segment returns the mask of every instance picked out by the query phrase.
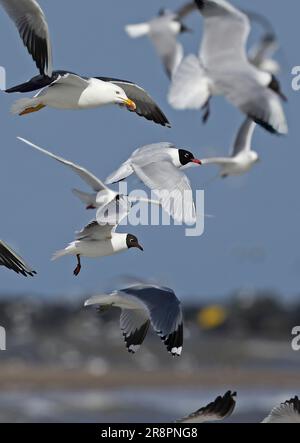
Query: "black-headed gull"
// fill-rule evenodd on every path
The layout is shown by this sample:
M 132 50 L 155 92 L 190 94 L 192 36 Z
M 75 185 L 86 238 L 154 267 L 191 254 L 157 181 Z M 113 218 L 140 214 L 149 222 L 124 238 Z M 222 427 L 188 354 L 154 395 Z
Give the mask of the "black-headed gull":
M 272 133 L 288 134 L 288 127 L 280 99 L 286 99 L 282 93 L 279 82 L 274 75 L 260 70 L 250 63 L 246 51 L 246 44 L 250 30 L 250 24 L 248 16 L 234 7 L 227 0 L 194 0 L 204 19 L 204 34 L 199 58 L 194 55 L 187 56 L 181 63 L 174 75 L 169 94 L 169 101 L 172 106 L 178 109 L 205 109 L 203 120 L 207 122 L 210 112 L 210 100 L 212 96 L 221 95 L 250 118 L 267 130 Z
M 259 160 L 258 154 L 251 148 L 252 139 L 256 123 L 251 120 L 252 119 L 247 118 L 240 127 L 234 143 L 233 149 L 230 153 L 230 157 L 219 157 L 203 159 L 202 162 L 203 165 L 208 165 L 210 164 L 220 166 L 220 176 L 223 178 L 230 176 L 241 175 L 249 171 Z
M 105 310 L 110 307 L 117 307 L 121 308 L 120 326 L 124 337 L 127 349 L 131 353 L 135 353 L 142 344 L 147 334 L 150 324 L 151 324 L 156 332 L 164 343 L 169 353 L 175 356 L 180 356 L 182 352 L 183 342 L 183 321 L 181 305 L 173 290 L 168 288 L 140 284 L 109 294 L 99 295 L 91 298 L 85 302 L 85 306 L 90 306 L 95 305 Z
M 29 276 L 33 277 L 36 273 L 32 268 L 28 266 L 20 256 L 7 245 L 4 241 L 0 240 L 0 266 L 4 266 L 8 269 L 12 270 L 18 274 L 21 274 L 26 277 Z
M 159 16 L 145 23 L 131 25 L 127 25 L 125 29 L 128 35 L 132 38 L 137 38 L 145 36 L 148 36 L 154 47 L 157 53 L 161 59 L 165 70 L 170 79 L 183 59 L 184 53 L 183 46 L 177 41 L 177 37 L 181 34 L 189 31 L 182 21 L 185 15 L 187 15 L 189 11 L 185 8 L 184 8 L 177 12 L 173 12 L 168 10 L 164 10 L 160 12 Z
M 300 400 L 296 395 L 295 397 L 281 404 L 273 409 L 269 415 L 269 416 L 264 419 L 262 423 L 300 423 Z
M 14 22 L 18 29 L 20 36 L 40 71 L 41 75 L 52 76 L 52 53 L 48 25 L 44 13 L 36 0 L 0 0 L 1 5 L 3 6 L 7 13 Z
M 170 127 L 170 124 L 167 118 L 155 102 L 145 90 L 136 84 L 128 81 L 104 77 L 86 77 L 65 71 L 54 71 L 51 78 L 42 76 L 33 77 L 30 81 L 6 90 L 7 94 L 17 92 L 23 93 L 39 91 L 33 98 L 20 99 L 12 105 L 12 112 L 21 116 L 36 112 L 48 106 L 53 108 L 67 110 L 78 110 L 91 109 L 109 105 L 118 105 L 127 109 L 148 120 L 163 126 Z
M 21 141 L 42 153 L 52 158 L 62 164 L 70 168 L 74 172 L 89 186 L 93 189 L 94 193 L 87 193 L 73 188 L 73 193 L 86 205 L 86 209 L 101 209 L 104 215 L 108 209 L 112 210 L 114 206 L 110 203 L 120 204 L 120 200 L 126 201 L 128 205 L 128 211 L 134 203 L 140 202 L 158 204 L 160 203 L 158 201 L 150 200 L 140 197 L 128 197 L 122 194 L 116 192 L 107 187 L 102 181 L 89 171 L 81 166 L 54 154 L 21 137 L 16 137 Z
M 82 268 L 81 261 L 81 257 L 96 258 L 111 256 L 135 247 L 143 252 L 143 248 L 139 243 L 138 238 L 131 234 L 116 233 L 118 225 L 117 223 L 113 224 L 108 223 L 99 225 L 98 221 L 94 220 L 87 225 L 84 229 L 76 233 L 76 240 L 68 245 L 65 249 L 56 252 L 53 257 L 53 261 L 65 256 L 77 256 L 77 265 L 74 271 L 74 275 L 78 276 Z M 128 212 L 126 208 L 126 202 L 122 202 L 120 198 L 120 204 L 125 204 L 124 214 L 120 216 L 119 222 L 121 222 L 124 215 L 126 216 Z
M 225 419 L 231 415 L 232 415 L 236 405 L 236 392 L 229 391 L 223 396 L 219 396 L 211 403 L 206 406 L 201 408 L 195 412 L 183 418 L 176 421 L 176 423 L 191 423 L 191 424 L 220 421 Z
M 145 185 L 155 192 L 159 199 L 163 208 L 178 222 L 195 223 L 196 219 L 196 212 L 190 182 L 186 175 L 179 169 L 193 165 L 201 165 L 201 161 L 195 158 L 191 152 L 176 148 L 172 143 L 158 143 L 145 146 L 135 151 L 129 159 L 116 171 L 109 176 L 106 181 L 107 184 L 118 182 L 135 173 Z

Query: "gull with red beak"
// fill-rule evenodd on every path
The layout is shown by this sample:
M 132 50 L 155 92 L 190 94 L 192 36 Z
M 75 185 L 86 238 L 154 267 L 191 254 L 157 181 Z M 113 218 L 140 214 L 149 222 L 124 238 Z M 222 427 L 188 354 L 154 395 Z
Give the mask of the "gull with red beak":
M 189 151 L 176 148 L 172 143 L 158 143 L 145 146 L 135 151 L 130 158 L 121 165 L 120 168 L 109 176 L 106 181 L 107 184 L 115 183 L 125 179 L 134 173 L 139 177 L 139 179 L 157 195 L 164 210 L 172 216 L 175 221 L 181 223 L 194 224 L 196 221 L 196 211 L 192 193 L 191 185 L 189 180 L 182 170 L 193 165 L 202 165 L 201 160 L 196 159 L 194 155 Z

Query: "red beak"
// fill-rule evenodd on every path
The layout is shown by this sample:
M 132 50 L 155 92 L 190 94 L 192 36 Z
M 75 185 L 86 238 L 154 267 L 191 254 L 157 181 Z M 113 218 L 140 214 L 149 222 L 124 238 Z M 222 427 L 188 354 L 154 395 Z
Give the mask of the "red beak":
M 202 164 L 201 160 L 197 159 L 193 159 L 192 162 L 193 163 L 200 165 L 202 165 Z

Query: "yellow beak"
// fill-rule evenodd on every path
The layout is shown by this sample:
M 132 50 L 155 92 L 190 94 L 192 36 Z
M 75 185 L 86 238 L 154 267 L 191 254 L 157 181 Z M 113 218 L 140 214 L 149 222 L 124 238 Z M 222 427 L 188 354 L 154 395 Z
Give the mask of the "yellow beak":
M 124 103 L 130 111 L 136 111 L 137 107 L 135 103 L 136 102 L 131 101 L 133 100 L 127 99 L 123 101 L 125 102 Z

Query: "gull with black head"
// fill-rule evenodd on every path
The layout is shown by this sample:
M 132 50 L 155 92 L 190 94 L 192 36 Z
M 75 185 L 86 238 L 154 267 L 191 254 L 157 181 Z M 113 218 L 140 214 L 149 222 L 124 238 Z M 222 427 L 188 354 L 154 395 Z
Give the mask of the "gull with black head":
M 105 182 L 108 184 L 115 183 L 125 179 L 134 173 L 137 175 L 140 180 L 156 194 L 162 206 L 176 221 L 191 224 L 196 222 L 196 212 L 190 182 L 186 175 L 183 173 L 182 169 L 194 165 L 200 166 L 202 161 L 196 158 L 190 151 L 176 148 L 172 143 L 158 143 L 145 146 L 136 150 L 129 159 L 122 164 L 119 169 L 110 175 Z

